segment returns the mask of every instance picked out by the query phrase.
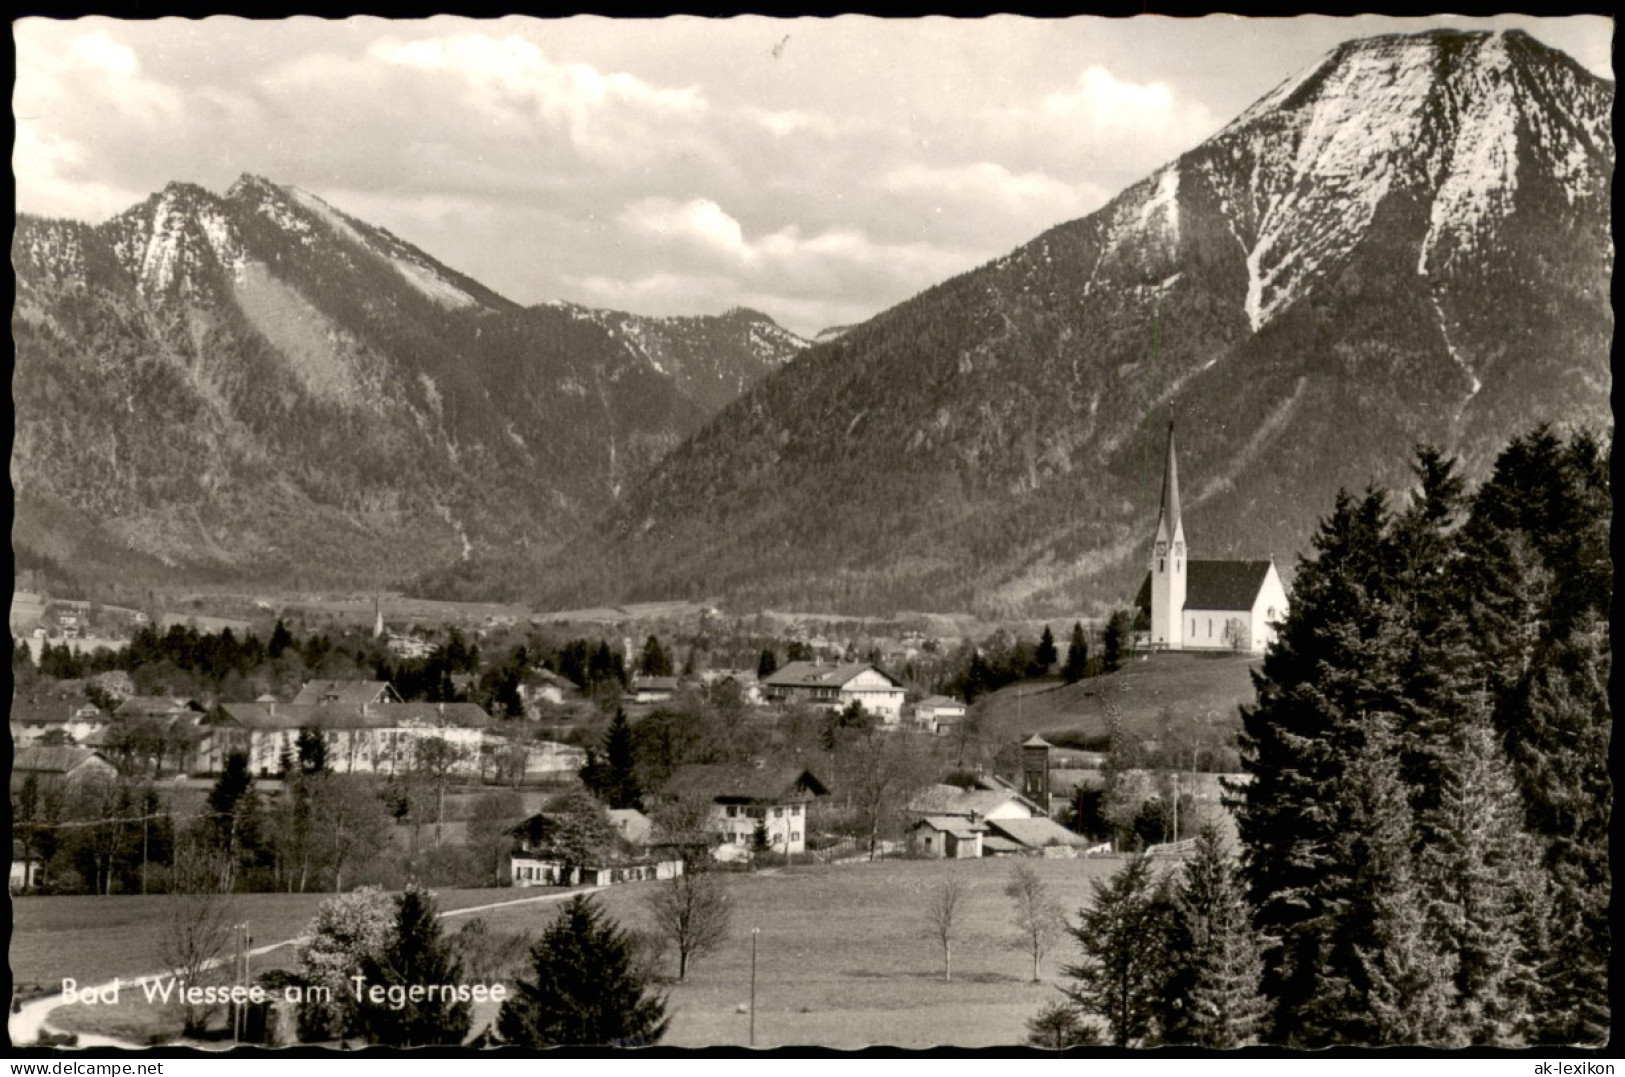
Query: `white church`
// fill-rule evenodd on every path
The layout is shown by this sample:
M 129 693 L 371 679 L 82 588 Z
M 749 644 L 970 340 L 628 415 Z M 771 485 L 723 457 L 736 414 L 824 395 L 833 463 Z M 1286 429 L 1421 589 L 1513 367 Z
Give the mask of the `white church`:
M 1171 423 L 1159 515 L 1150 568 L 1136 600 L 1137 609 L 1149 611 L 1148 646 L 1158 650 L 1226 650 L 1260 653 L 1276 638 L 1276 626 L 1287 614 L 1287 595 L 1273 561 L 1189 560 L 1181 516 L 1173 427 Z

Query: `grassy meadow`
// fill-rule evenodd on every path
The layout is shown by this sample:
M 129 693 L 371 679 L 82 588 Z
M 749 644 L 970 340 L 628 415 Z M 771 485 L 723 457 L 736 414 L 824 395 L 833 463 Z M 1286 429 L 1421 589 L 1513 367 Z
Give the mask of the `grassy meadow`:
M 1257 656 L 1229 653 L 1155 653 L 1134 657 L 1119 671 L 1067 685 L 1056 678 L 1023 681 L 992 694 L 981 703 L 992 727 L 1007 737 L 1073 732 L 1088 736 L 1106 736 L 1108 703 L 1120 709 L 1125 730 L 1141 736 L 1154 736 L 1162 710 L 1170 710 L 1177 719 L 1209 719 L 1215 731 L 1233 732 L 1239 729 L 1238 705 L 1254 701 L 1250 672 L 1259 660 Z
M 686 1047 L 748 1043 L 752 927 L 758 929 L 756 1045 L 818 1045 L 838 1048 L 889 1045 L 915 1049 L 941 1045 L 973 1047 L 1018 1044 L 1025 1039 L 1025 1021 L 1057 993 L 1061 966 L 1076 959 L 1076 944 L 1067 936 L 1044 962 L 1042 983 L 1030 983 L 1030 958 L 1012 946 L 1011 904 L 1002 892 L 1014 865 L 1010 860 L 987 859 L 961 862 L 902 861 L 797 867 L 772 872 L 726 876 L 734 911 L 731 937 L 719 952 L 692 961 L 686 982 L 662 982 L 673 1018 L 665 1044 Z M 154 971 L 162 898 L 26 898 L 17 905 L 11 964 L 17 979 L 59 987 L 62 975 L 88 983 Z M 119 1007 L 77 1005 L 58 1009 L 50 1020 L 57 1027 L 144 1043 L 178 1034 L 179 1015 L 146 1004 L 139 990 L 126 988 Z M 240 915 L 252 923 L 256 946 L 298 935 L 325 895 L 246 895 Z M 940 946 L 928 934 L 922 913 L 930 890 L 949 872 L 964 884 L 962 923 L 953 948 L 953 979 L 944 981 Z M 1071 919 L 1090 898 L 1090 881 L 1114 872 L 1122 861 L 1110 859 L 1031 861 Z M 537 935 L 558 915 L 558 903 L 520 904 L 449 918 L 448 932 L 476 917 L 493 933 Z M 603 890 L 596 899 L 624 927 L 646 929 L 652 925 L 644 904 L 653 882 Z M 543 893 L 511 889 L 440 892 L 442 909 L 466 908 Z M 292 965 L 294 949 L 288 947 L 254 958 L 254 971 Z M 495 1017 L 494 1006 L 476 1013 L 476 1031 Z M 662 966 L 674 976 L 674 954 Z
M 1077 960 L 1076 945 L 1068 935 L 1044 963 L 1044 981 L 1031 984 L 1031 958 L 1012 947 L 1011 902 L 1002 892 L 1013 868 L 1012 860 L 986 859 L 960 862 L 898 861 L 790 868 L 771 873 L 728 877 L 734 910 L 731 939 L 718 953 L 692 961 L 686 982 L 664 984 L 673 1018 L 665 1043 L 673 1046 L 746 1045 L 749 1034 L 751 928 L 757 928 L 757 1046 L 817 1045 L 843 1049 L 885 1044 L 917 1049 L 940 1045 L 979 1047 L 1024 1043 L 1026 1020 L 1057 993 L 1061 965 Z M 963 927 L 953 948 L 953 979 L 945 983 L 940 946 L 928 936 L 922 913 L 930 890 L 949 872 L 964 883 Z M 1021 861 L 1037 868 L 1070 919 L 1090 899 L 1090 880 L 1107 876 L 1122 864 L 1117 859 L 1041 860 Z M 650 928 L 644 896 L 653 884 L 637 884 L 605 890 L 597 899 L 625 927 Z M 493 930 L 538 932 L 557 914 L 558 905 L 493 910 L 483 915 Z M 675 956 L 667 955 L 668 971 L 675 974 Z

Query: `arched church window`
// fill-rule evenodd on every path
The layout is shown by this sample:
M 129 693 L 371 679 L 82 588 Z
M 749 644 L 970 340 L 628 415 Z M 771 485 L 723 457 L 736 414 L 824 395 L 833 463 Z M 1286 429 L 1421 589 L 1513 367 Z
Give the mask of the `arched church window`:
M 1165 559 L 1159 559 L 1158 566 L 1158 572 L 1160 573 L 1165 571 Z

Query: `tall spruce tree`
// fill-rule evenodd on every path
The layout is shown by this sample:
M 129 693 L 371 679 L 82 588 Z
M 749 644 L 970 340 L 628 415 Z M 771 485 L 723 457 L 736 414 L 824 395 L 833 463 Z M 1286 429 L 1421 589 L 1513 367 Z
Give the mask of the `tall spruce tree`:
M 411 883 L 395 900 L 395 924 L 381 952 L 363 954 L 359 965 L 367 993 L 359 1003 L 358 1022 L 370 1042 L 396 1047 L 460 1045 L 468 1035 L 471 1023 L 470 1003 L 446 998 L 439 989 L 430 997 L 414 997 L 413 987 L 455 987 L 462 982 L 462 968 L 454 940 L 442 931 L 437 904 L 431 892 Z M 382 1002 L 372 1000 L 373 987 L 383 988 Z
M 1494 1046 L 1519 1045 L 1530 1032 L 1533 960 L 1538 959 L 1539 933 L 1547 912 L 1540 900 L 1545 882 L 1539 869 L 1537 845 L 1524 832 L 1522 806 L 1497 738 L 1485 717 L 1461 731 L 1448 755 L 1441 761 L 1440 792 L 1428 843 L 1421 848 L 1420 870 L 1428 896 L 1427 929 L 1455 962 L 1457 1002 L 1453 1021 L 1468 1042 Z
M 1344 839 L 1337 803 L 1328 793 L 1342 786 L 1346 762 L 1364 748 L 1368 715 L 1394 712 L 1400 696 L 1394 658 L 1399 649 L 1398 623 L 1390 593 L 1389 515 L 1383 493 L 1372 489 L 1358 499 L 1343 491 L 1313 540 L 1316 556 L 1300 563 L 1290 612 L 1254 678 L 1257 703 L 1242 708 L 1241 756 L 1253 780 L 1235 791 L 1232 802 L 1244 851 L 1243 871 L 1259 932 L 1278 941 L 1265 954 L 1265 992 L 1275 1003 L 1270 1042 L 1297 1044 L 1311 1040 L 1309 1007 L 1326 996 L 1326 957 L 1340 912 L 1328 883 L 1338 870 L 1338 843 Z M 1315 1020 L 1330 1030 L 1337 1026 L 1323 1017 Z
M 603 765 L 603 788 L 597 791 L 608 807 L 616 809 L 641 808 L 642 792 L 637 774 L 634 740 L 630 724 L 623 709 L 617 708 L 615 716 L 605 735 Z
M 651 634 L 647 639 L 638 664 L 639 675 L 664 677 L 671 676 L 673 671 L 672 662 L 656 635 Z
M 1164 1004 L 1163 1039 L 1169 1043 L 1188 1043 L 1215 1049 L 1230 1049 L 1256 1042 L 1269 1009 L 1260 989 L 1263 965 L 1259 947 L 1237 869 L 1215 827 L 1204 827 L 1197 839 L 1193 857 L 1185 863 L 1176 893 L 1169 945 L 1170 965 Z
M 1100 1016 L 1106 1021 L 1113 1044 L 1122 1047 L 1140 1044 L 1156 1035 L 1167 964 L 1166 939 L 1170 915 L 1169 892 L 1159 885 L 1151 860 L 1136 856 L 1108 880 L 1094 880 L 1092 905 L 1081 911 L 1079 924 L 1068 928 L 1083 950 L 1083 961 L 1062 971 L 1076 982 L 1063 990 L 1081 1012 Z
M 574 896 L 531 950 L 531 976 L 518 982 L 514 995 L 505 1002 L 499 1014 L 497 1032 L 505 1043 L 536 1048 L 573 1045 L 635 1047 L 654 1045 L 664 1034 L 669 1024 L 664 997 L 650 991 L 645 978 L 634 963 L 630 939 L 587 895 Z
M 1058 659 L 1058 652 L 1053 633 L 1047 623 L 1044 628 L 1039 642 L 1034 653 L 1033 664 L 1033 671 L 1041 675 L 1049 672 Z
M 1063 663 L 1062 676 L 1065 683 L 1074 683 L 1083 679 L 1087 675 L 1088 649 L 1087 639 L 1081 622 L 1075 622 L 1071 633 L 1067 655 Z
M 1517 439 L 1498 458 L 1492 476 L 1477 493 L 1465 528 L 1459 596 L 1467 611 L 1480 671 L 1525 809 L 1526 826 L 1539 842 L 1550 895 L 1549 947 L 1537 980 L 1542 988 L 1534 1037 L 1538 1042 L 1593 1043 L 1606 1038 L 1610 1022 L 1606 1004 L 1611 939 L 1608 841 L 1612 794 L 1606 763 L 1612 716 L 1606 687 L 1611 663 L 1610 627 L 1613 576 L 1609 544 L 1611 504 L 1608 453 L 1583 431 L 1566 441 L 1545 426 Z
M 1368 723 L 1364 742 L 1354 755 L 1334 795 L 1339 812 L 1335 865 L 1327 880 L 1325 906 L 1332 915 L 1320 992 L 1312 1004 L 1307 1041 L 1317 1047 L 1331 1044 L 1456 1046 L 1450 1015 L 1455 965 L 1426 927 L 1424 894 L 1413 870 L 1415 828 L 1387 715 L 1376 715 Z

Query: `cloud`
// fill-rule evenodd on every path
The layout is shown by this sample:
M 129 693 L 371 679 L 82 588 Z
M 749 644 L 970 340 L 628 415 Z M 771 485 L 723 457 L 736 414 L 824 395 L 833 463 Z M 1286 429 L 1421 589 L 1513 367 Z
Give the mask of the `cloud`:
M 1053 223 L 1081 215 L 1101 205 L 1108 194 L 1096 185 L 1069 183 L 1039 171 L 1015 172 L 997 163 L 986 161 L 943 166 L 908 164 L 887 171 L 881 179 L 883 187 L 901 194 L 917 195 L 949 203 L 955 211 L 971 212 L 979 207 L 983 213 L 992 212 L 1021 219 Z
M 1113 136 L 1160 143 L 1173 142 L 1183 149 L 1195 139 L 1210 132 L 1215 125 L 1210 111 L 1202 104 L 1181 99 L 1170 86 L 1162 82 L 1136 83 L 1120 79 L 1104 66 L 1090 65 L 1080 72 L 1073 86 L 1044 96 L 1040 108 L 1046 118 L 1078 127 L 1091 138 Z
M 760 253 L 745 242 L 742 226 L 713 200 L 701 198 L 680 203 L 670 198 L 652 197 L 627 206 L 620 218 L 634 230 L 658 237 L 689 241 L 747 263 L 759 260 Z
M 692 123 L 704 117 L 709 105 L 697 87 L 661 87 L 623 72 L 605 73 L 586 63 L 554 61 L 533 43 L 515 35 L 498 38 L 473 32 L 407 42 L 387 37 L 368 46 L 365 58 L 406 71 L 421 81 L 427 76 L 441 91 L 455 95 L 458 104 L 491 123 L 512 127 L 540 122 L 547 128 L 564 132 L 580 153 L 616 161 L 649 155 L 638 150 L 668 146 L 678 134 L 671 126 Z

